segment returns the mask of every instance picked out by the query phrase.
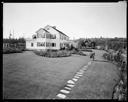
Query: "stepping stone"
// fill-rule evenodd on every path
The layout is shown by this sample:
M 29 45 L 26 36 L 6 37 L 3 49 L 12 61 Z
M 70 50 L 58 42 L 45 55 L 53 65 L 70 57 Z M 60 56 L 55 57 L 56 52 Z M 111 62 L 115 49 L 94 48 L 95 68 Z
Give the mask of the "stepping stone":
M 67 87 L 63 87 L 66 89 L 71 90 L 71 88 Z
M 81 67 L 80 72 L 83 72 L 83 69 Z
M 76 74 L 76 76 L 84 76 L 81 74 Z
M 74 87 L 76 85 L 68 84 L 67 85 L 67 86 L 72 87 Z
M 77 74 L 83 74 L 83 72 L 77 72 Z
M 80 73 L 84 73 L 84 70 L 81 69 L 79 72 Z
M 62 99 L 66 98 L 66 95 L 62 94 L 58 94 L 57 97 L 60 98 L 64 98 Z
M 70 93 L 70 91 L 65 90 L 61 90 L 59 91 L 66 94 Z
M 75 75 L 74 78 L 78 78 L 80 77 Z
M 83 72 L 86 68 L 84 67 L 82 68 Z
M 77 81 L 79 79 L 74 78 L 71 80 Z
M 84 71 L 88 69 L 89 68 L 84 68 Z
M 70 80 L 68 81 L 66 82 L 70 84 L 75 84 L 72 80 Z

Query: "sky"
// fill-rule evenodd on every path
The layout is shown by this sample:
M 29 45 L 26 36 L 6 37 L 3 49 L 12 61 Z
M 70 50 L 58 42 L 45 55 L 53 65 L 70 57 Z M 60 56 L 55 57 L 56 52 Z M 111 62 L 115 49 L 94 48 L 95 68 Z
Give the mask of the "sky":
M 125 1 L 121 1 L 123 2 L 107 3 L 57 3 L 4 3 L 3 6 L 3 38 L 8 38 L 10 33 L 10 32 L 14 34 L 14 38 L 24 37 L 25 38 L 31 38 L 32 36 L 38 29 L 43 28 L 47 25 L 56 26 L 56 28 L 64 33 L 70 37 L 70 39 L 87 38 L 92 38 L 105 37 L 109 38 L 114 37 L 126 37 L 126 9 L 127 5 Z

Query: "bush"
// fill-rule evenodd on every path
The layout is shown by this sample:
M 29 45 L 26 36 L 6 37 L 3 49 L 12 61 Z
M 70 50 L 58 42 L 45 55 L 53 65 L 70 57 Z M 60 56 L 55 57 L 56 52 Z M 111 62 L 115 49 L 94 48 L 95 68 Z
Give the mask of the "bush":
M 81 55 L 86 56 L 86 54 L 85 54 L 81 51 L 79 51 L 78 54 Z
M 49 50 L 45 51 L 41 50 L 39 51 L 35 50 L 34 53 L 41 56 L 48 57 L 66 57 L 71 56 L 71 55 L 70 51 L 62 50 L 64 51 L 55 51 Z
M 86 54 L 85 54 L 81 51 L 74 49 L 71 51 L 71 54 L 76 54 L 86 56 Z
M 112 98 L 115 99 L 122 100 L 126 101 L 127 99 L 127 63 L 126 62 L 122 63 L 122 61 L 120 55 L 116 54 L 118 55 L 112 56 L 113 58 L 114 56 L 114 60 L 117 64 L 118 66 L 119 64 L 120 70 L 120 75 L 119 76 L 120 80 L 116 85 L 116 87 L 114 87 L 114 93 L 113 91 Z M 111 61 L 111 56 L 109 53 L 104 53 L 103 56 L 104 58 Z
M 79 51 L 78 51 L 74 49 L 70 51 L 72 54 L 78 54 Z
M 81 51 L 94 52 L 90 49 L 81 49 Z
M 18 48 L 14 48 L 8 47 L 10 48 L 4 48 L 3 51 L 4 54 L 15 53 L 21 53 L 22 51 L 23 50 Z

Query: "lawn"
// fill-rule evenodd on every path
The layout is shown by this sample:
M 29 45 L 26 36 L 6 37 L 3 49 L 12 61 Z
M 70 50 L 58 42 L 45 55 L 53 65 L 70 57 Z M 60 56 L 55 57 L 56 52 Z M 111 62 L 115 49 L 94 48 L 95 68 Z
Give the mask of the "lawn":
M 114 81 L 119 79 L 118 73 L 119 75 L 119 73 L 116 66 L 111 63 L 108 62 L 101 57 L 104 52 L 105 51 L 96 51 L 95 49 L 96 54 L 96 58 L 95 61 L 92 62 L 91 66 L 88 66 L 88 69 L 76 84 L 76 85 L 68 96 L 67 98 L 70 99 L 112 99 L 112 94 L 114 85 L 118 82 Z
M 88 56 L 73 55 L 69 57 L 57 58 L 48 58 L 39 56 L 30 51 L 26 51 L 22 53 L 8 54 L 3 54 L 3 95 L 5 99 L 49 99 L 53 98 L 58 94 L 59 90 L 63 88 L 63 87 L 66 83 L 67 80 L 72 78 L 77 70 L 78 70 L 83 66 L 90 60 Z

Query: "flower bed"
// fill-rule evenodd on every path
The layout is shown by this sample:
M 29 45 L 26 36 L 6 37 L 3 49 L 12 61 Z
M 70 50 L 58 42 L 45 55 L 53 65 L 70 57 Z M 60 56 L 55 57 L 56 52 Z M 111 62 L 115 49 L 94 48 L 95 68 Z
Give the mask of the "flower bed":
M 81 49 L 81 51 L 94 52 L 90 49 Z
M 114 61 L 118 66 L 119 68 L 120 74 L 119 78 L 120 76 L 120 79 L 114 87 L 113 91 L 112 98 L 115 99 L 126 101 L 127 99 L 127 62 L 121 62 L 123 61 L 119 58 L 122 58 L 118 55 L 113 56 L 108 53 L 104 53 L 106 54 L 103 54 L 103 57 L 108 60 L 110 61 Z
M 86 56 L 86 54 L 85 54 L 81 51 L 79 51 L 74 49 L 70 51 L 68 50 L 61 50 L 57 51 L 51 50 L 34 50 L 34 53 L 41 56 L 48 57 L 53 57 L 51 58 L 58 57 L 67 57 L 73 55 L 71 54 L 83 55 L 81 56 Z
M 72 53 L 70 54 L 76 54 L 86 56 L 86 54 L 85 54 L 81 51 L 73 49 L 74 50 L 69 51 Z
M 18 48 L 14 48 L 8 47 L 10 48 L 4 48 L 3 50 L 3 54 L 16 53 L 20 53 L 24 50 Z
M 66 57 L 71 56 L 71 55 L 70 51 L 62 50 L 64 51 L 55 51 L 49 50 L 45 51 L 41 50 L 40 51 L 34 50 L 34 53 L 41 56 L 48 57 Z

